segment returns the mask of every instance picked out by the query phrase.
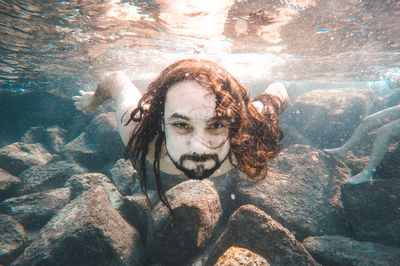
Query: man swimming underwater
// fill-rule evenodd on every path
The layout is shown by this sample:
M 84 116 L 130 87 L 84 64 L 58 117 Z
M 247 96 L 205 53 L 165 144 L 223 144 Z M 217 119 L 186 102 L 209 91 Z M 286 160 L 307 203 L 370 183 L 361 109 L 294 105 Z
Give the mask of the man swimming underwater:
M 192 179 L 201 179 L 223 175 L 236 166 L 251 179 L 260 179 L 265 176 L 267 169 L 267 162 L 281 150 L 279 142 L 283 136 L 278 121 L 279 115 L 289 103 L 287 91 L 281 83 L 274 83 L 252 101 L 250 100 L 248 90 L 223 68 L 208 60 L 187 59 L 178 61 L 164 69 L 155 80 L 151 82 L 143 96 L 122 72 L 115 72 L 106 76 L 98 83 L 95 92 L 80 91 L 80 96 L 73 96 L 77 108 L 85 112 L 93 111 L 107 99 L 113 99 L 116 104 L 116 114 L 118 130 L 126 147 L 125 157 L 138 162 L 142 192 L 146 192 L 146 159 L 152 163 L 160 200 L 169 206 L 161 186 L 160 171 L 168 174 L 183 175 Z

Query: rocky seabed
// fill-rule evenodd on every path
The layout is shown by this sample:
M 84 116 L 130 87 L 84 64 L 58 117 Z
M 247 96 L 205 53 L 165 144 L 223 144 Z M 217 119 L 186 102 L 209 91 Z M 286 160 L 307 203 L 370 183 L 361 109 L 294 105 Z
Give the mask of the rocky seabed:
M 180 177 L 163 180 L 163 185 L 175 216 L 160 202 L 154 188 L 150 185 L 147 199 L 140 191 L 132 163 L 121 158 L 124 148 L 117 132 L 112 105 L 91 115 L 75 113 L 76 118 L 56 123 L 42 120 L 40 125 L 29 124 L 15 142 L 6 143 L 0 150 L 0 265 L 400 265 L 400 172 L 386 162 L 400 157 L 399 148 L 391 149 L 376 174 L 377 178 L 373 182 L 355 185 L 344 182 L 365 163 L 365 156 L 372 144 L 372 136 L 353 151 L 353 156 L 344 161 L 323 152 L 321 148 L 337 146 L 350 135 L 365 114 L 373 111 L 380 103 L 371 91 L 362 92 L 354 90 L 308 91 L 296 98 L 281 118 L 281 124 L 286 134 L 283 151 L 269 163 L 269 174 L 261 181 L 252 181 L 239 171 L 233 170 L 226 175 L 202 181 L 189 180 Z M 63 120 L 61 113 L 73 112 L 72 102 L 61 98 L 62 107 L 53 114 Z M 16 103 L 24 97 L 4 95 Z M 37 117 L 44 114 L 38 109 Z

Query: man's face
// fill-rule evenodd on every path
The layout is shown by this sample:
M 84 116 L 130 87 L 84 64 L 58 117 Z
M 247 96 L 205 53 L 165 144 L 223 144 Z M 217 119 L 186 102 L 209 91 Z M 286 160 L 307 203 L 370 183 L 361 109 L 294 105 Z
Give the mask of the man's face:
M 164 126 L 166 141 L 166 148 L 169 156 L 177 168 L 190 178 L 195 179 L 201 179 L 206 178 L 213 174 L 221 165 L 227 157 L 230 147 L 228 139 L 228 129 L 225 122 L 215 117 L 216 98 L 214 94 L 194 81 L 185 81 L 173 85 L 168 91 L 166 97 L 164 117 Z

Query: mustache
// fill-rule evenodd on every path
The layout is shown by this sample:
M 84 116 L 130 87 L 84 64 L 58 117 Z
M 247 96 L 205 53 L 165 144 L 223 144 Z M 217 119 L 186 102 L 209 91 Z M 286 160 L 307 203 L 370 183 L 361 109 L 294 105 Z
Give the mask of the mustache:
M 203 154 L 194 153 L 190 154 L 186 154 L 181 156 L 179 161 L 180 161 L 181 165 L 185 160 L 190 160 L 196 162 L 204 162 L 208 160 L 211 160 L 218 161 L 218 155 L 216 154 Z

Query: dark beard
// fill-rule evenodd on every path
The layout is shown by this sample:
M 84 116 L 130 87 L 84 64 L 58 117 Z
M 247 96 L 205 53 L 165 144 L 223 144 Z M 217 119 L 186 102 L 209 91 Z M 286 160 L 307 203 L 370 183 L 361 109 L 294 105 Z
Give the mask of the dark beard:
M 174 161 L 171 157 L 172 156 L 169 156 L 171 160 L 177 168 L 183 172 L 187 177 L 191 179 L 202 180 L 209 177 L 210 176 L 220 167 L 224 160 L 221 162 L 219 159 L 217 154 L 185 154 L 180 157 L 179 162 Z M 214 167 L 207 169 L 205 169 L 203 164 L 198 165 L 195 169 L 188 169 L 183 166 L 183 164 L 185 160 L 190 160 L 196 162 L 204 162 L 208 160 L 211 160 L 215 162 L 215 163 Z

